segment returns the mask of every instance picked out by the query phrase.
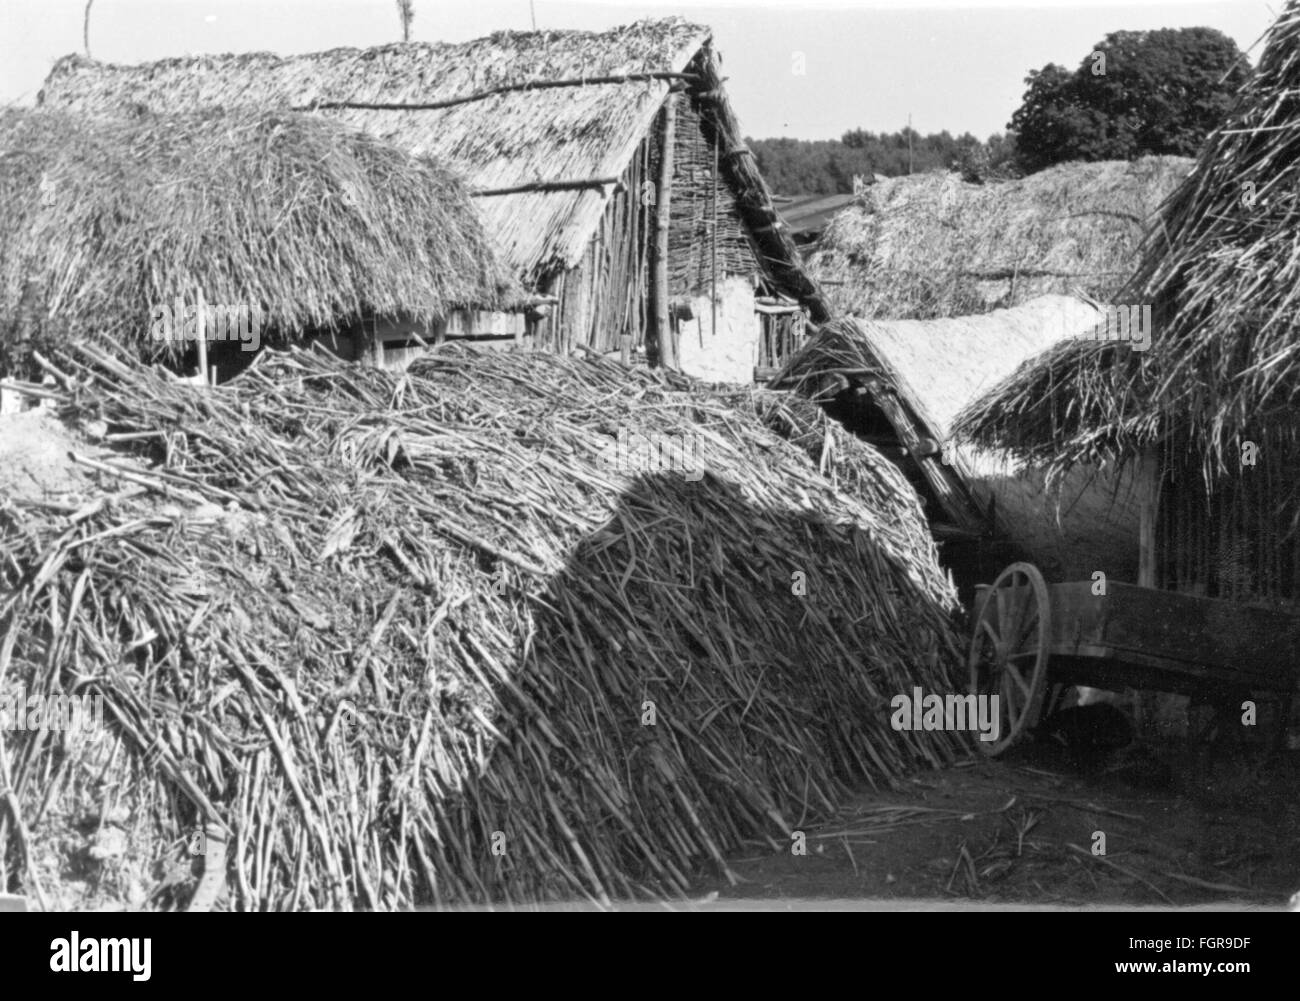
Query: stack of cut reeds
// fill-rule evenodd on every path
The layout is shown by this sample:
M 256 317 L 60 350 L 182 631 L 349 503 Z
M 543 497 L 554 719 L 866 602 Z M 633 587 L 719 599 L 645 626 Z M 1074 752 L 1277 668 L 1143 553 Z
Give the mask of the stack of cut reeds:
M 100 872 L 102 892 L 127 896 L 128 869 L 182 858 L 191 831 L 211 824 L 228 831 L 230 906 L 246 909 L 326 907 L 394 908 L 429 902 L 623 897 L 683 892 L 704 866 L 754 839 L 785 849 L 798 826 L 833 807 L 849 782 L 881 783 L 920 763 L 941 764 L 959 751 L 953 735 L 892 731 L 889 700 L 900 691 L 952 689 L 954 591 L 938 564 L 915 496 L 885 459 L 857 441 L 828 457 L 816 448 L 837 441 L 820 414 L 779 422 L 774 395 L 738 406 L 677 376 L 558 357 L 440 348 L 403 375 L 347 365 L 321 353 L 264 354 L 233 383 L 205 390 L 81 346 L 53 358 L 65 421 L 107 428 L 103 439 L 131 454 L 99 464 L 104 493 L 62 502 L 0 500 L 0 684 L 42 695 L 75 691 L 104 697 L 106 732 L 1 734 L 0 783 L 14 790 L 2 831 L 11 885 L 47 879 L 75 819 L 112 814 L 128 828 L 126 854 Z M 630 448 L 673 440 L 703 478 L 616 461 L 620 433 Z M 852 480 L 861 500 L 835 488 L 805 453 Z M 798 445 L 763 427 L 759 413 Z

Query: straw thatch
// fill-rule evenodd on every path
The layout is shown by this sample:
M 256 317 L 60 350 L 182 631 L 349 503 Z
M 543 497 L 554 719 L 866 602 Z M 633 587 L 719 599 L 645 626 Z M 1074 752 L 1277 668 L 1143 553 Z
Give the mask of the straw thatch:
M 1150 387 L 1151 402 L 1220 458 L 1241 437 L 1278 421 L 1295 426 L 1294 407 L 1300 392 L 1300 253 L 1295 242 L 1300 220 L 1300 3 L 1292 1 L 1270 31 L 1260 62 L 1224 127 L 1210 137 L 1189 181 L 1178 191 L 1128 291 L 1131 299 L 1155 303 L 1157 328 L 1152 350 L 1137 361 L 1143 370 L 1138 384 Z M 1122 423 L 1132 411 L 1126 406 L 1115 415 Z
M 76 848 L 87 813 L 100 833 L 117 824 L 120 852 L 100 849 L 99 890 L 124 896 L 150 863 L 174 869 L 196 824 L 227 832 L 231 905 L 241 908 L 396 907 L 423 901 L 624 896 L 684 890 L 699 866 L 756 837 L 787 850 L 793 828 L 829 808 L 851 780 L 883 781 L 918 763 L 950 760 L 952 735 L 892 731 L 889 698 L 912 687 L 951 691 L 953 591 L 938 566 L 914 497 L 890 464 L 815 415 L 766 393 L 735 407 L 678 378 L 615 364 L 442 346 L 401 376 L 302 351 L 263 354 L 235 381 L 204 392 L 84 349 L 58 357 L 62 418 L 131 455 L 99 462 L 104 488 L 89 495 L 0 502 L 0 685 L 103 694 L 108 732 L 86 735 L 0 734 L 0 778 L 22 823 L 7 827 L 7 881 L 31 887 Z M 620 432 L 693 436 L 702 478 L 601 463 Z M 152 906 L 183 904 L 190 884 L 185 866 Z M 807 456 L 852 482 L 862 499 L 835 489 Z M 807 594 L 792 586 L 792 573 L 806 573 Z
M 574 268 L 583 261 L 618 180 L 624 178 L 674 85 L 705 102 L 710 127 L 721 146 L 720 168 L 734 190 L 761 262 L 797 295 L 818 296 L 803 272 L 792 240 L 778 227 L 769 191 L 743 146 L 742 133 L 722 87 L 707 28 L 676 18 L 643 21 L 600 33 L 576 31 L 503 32 L 462 44 L 411 43 L 283 57 L 268 53 L 177 58 L 140 66 L 108 66 L 74 55 L 58 61 L 39 96 L 44 106 L 114 114 L 133 103 L 171 111 L 246 104 L 262 107 L 314 109 L 390 141 L 408 151 L 437 156 L 460 172 L 476 190 L 485 224 L 510 267 L 532 287 L 554 271 Z
M 13 369 L 40 340 L 88 334 L 172 353 L 187 346 L 183 340 L 149 342 L 151 310 L 181 300 L 189 308 L 198 301 L 260 309 L 262 324 L 286 334 L 348 322 L 366 311 L 397 312 L 431 321 L 457 304 L 491 305 L 522 293 L 498 264 L 462 183 L 443 166 L 320 118 L 294 114 L 208 111 L 177 115 L 139 114 L 111 121 L 52 111 L 9 111 L 0 113 L 0 353 L 0 370 Z
M 934 320 L 848 320 L 826 325 L 785 369 L 774 388 L 792 388 L 822 400 L 835 391 L 840 375 L 859 381 L 873 375 L 884 379 L 915 413 L 925 434 L 939 442 L 948 441 L 957 412 L 968 402 L 982 396 L 1026 360 L 1093 328 L 1101 314 L 1091 304 L 1067 296 L 1046 295 L 1013 309 L 1002 309 L 981 315 L 957 316 Z
M 1159 206 L 1188 172 L 1192 161 L 1176 157 L 1148 157 L 1131 162 L 1066 163 L 1017 180 L 982 184 L 964 183 L 956 173 L 936 173 L 883 180 L 870 187 L 856 204 L 835 216 L 806 263 L 835 310 L 852 316 L 886 319 L 929 319 L 972 314 L 1021 304 L 1050 293 L 1082 295 L 1107 303 L 1136 269 L 1139 245 Z
M 1091 305 L 1065 296 L 1044 296 L 1018 307 L 982 315 L 923 321 L 839 320 L 825 326 L 774 380 L 773 387 L 793 390 L 823 404 L 852 429 L 893 454 L 932 506 L 931 520 L 1010 540 L 1019 553 L 1035 560 L 1049 577 L 1060 579 L 1102 567 L 1124 580 L 1133 578 L 1137 527 L 1130 478 L 1082 470 L 1060 483 L 1047 484 L 1045 473 L 1006 456 L 953 442 L 953 427 L 958 411 L 996 385 L 1024 361 L 1093 328 L 1101 314 Z
M 1124 344 L 1082 342 L 1060 346 L 1028 363 L 958 417 L 961 435 L 1048 464 L 1054 475 L 1085 462 L 1151 470 L 1150 543 L 1146 578 L 1156 586 L 1237 601 L 1300 602 L 1300 430 L 1295 419 L 1300 343 L 1297 303 L 1300 257 L 1294 248 L 1300 210 L 1295 194 L 1300 176 L 1300 5 L 1292 1 L 1270 31 L 1261 60 L 1225 124 L 1209 138 L 1193 172 L 1169 203 L 1162 225 L 1149 239 L 1141 267 L 1121 295 L 1127 303 L 1151 305 L 1153 318 L 1149 350 L 1139 352 Z
M 1171 199 L 1160 226 L 1147 241 L 1141 266 L 1121 294 L 1125 302 L 1152 304 L 1154 325 L 1151 349 L 1139 354 L 1122 345 L 1084 342 L 1062 346 L 1025 366 L 961 417 L 963 434 L 1065 467 L 1074 462 L 1132 458 L 1144 445 L 1185 437 L 1187 447 L 1220 462 L 1238 439 L 1277 422 L 1290 425 L 1298 391 L 1300 263 L 1294 240 L 1300 220 L 1300 107 L 1295 96 L 1300 84 L 1300 7 L 1293 0 L 1271 29 L 1260 62 L 1224 126 L 1209 137 L 1191 175 Z

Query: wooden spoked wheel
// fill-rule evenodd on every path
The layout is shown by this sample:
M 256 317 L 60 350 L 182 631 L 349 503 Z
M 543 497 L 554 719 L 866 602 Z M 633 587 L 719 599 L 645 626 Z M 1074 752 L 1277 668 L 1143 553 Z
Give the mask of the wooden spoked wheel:
M 992 756 L 1002 753 L 1037 723 L 1046 690 L 1051 626 L 1048 588 L 1039 570 L 1029 563 L 1014 563 L 1002 571 L 991 586 L 984 590 L 977 604 L 968 659 L 973 695 L 999 695 L 999 733 L 997 741 L 975 740 L 981 751 Z

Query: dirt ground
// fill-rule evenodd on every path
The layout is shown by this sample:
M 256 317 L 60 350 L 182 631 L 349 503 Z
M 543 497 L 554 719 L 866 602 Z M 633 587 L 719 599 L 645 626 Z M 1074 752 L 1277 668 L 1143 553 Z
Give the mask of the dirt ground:
M 1196 750 L 1185 744 L 1167 743 L 1152 747 L 1152 766 L 1122 775 L 1079 769 L 1049 757 L 1046 749 L 1016 749 L 997 760 L 980 757 L 942 771 L 918 773 L 890 790 L 860 790 L 831 822 L 804 827 L 807 854 L 765 845 L 730 861 L 735 886 L 723 878 L 703 879 L 699 897 L 722 904 L 799 899 L 896 901 L 909 908 L 924 900 L 1071 906 L 1280 906 L 1300 887 L 1300 752 L 1288 751 L 1268 757 L 1256 748 L 1236 749 L 1198 767 Z

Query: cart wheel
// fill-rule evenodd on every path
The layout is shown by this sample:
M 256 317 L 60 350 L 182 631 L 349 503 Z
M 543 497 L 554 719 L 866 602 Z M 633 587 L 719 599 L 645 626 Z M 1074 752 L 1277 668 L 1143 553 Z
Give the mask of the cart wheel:
M 1000 732 L 998 741 L 976 741 L 981 751 L 990 755 L 1001 754 L 1037 723 L 1045 693 L 1051 631 L 1048 587 L 1038 569 L 1029 563 L 1014 563 L 1002 571 L 991 587 L 985 589 L 977 605 L 968 660 L 973 695 L 1000 695 Z

